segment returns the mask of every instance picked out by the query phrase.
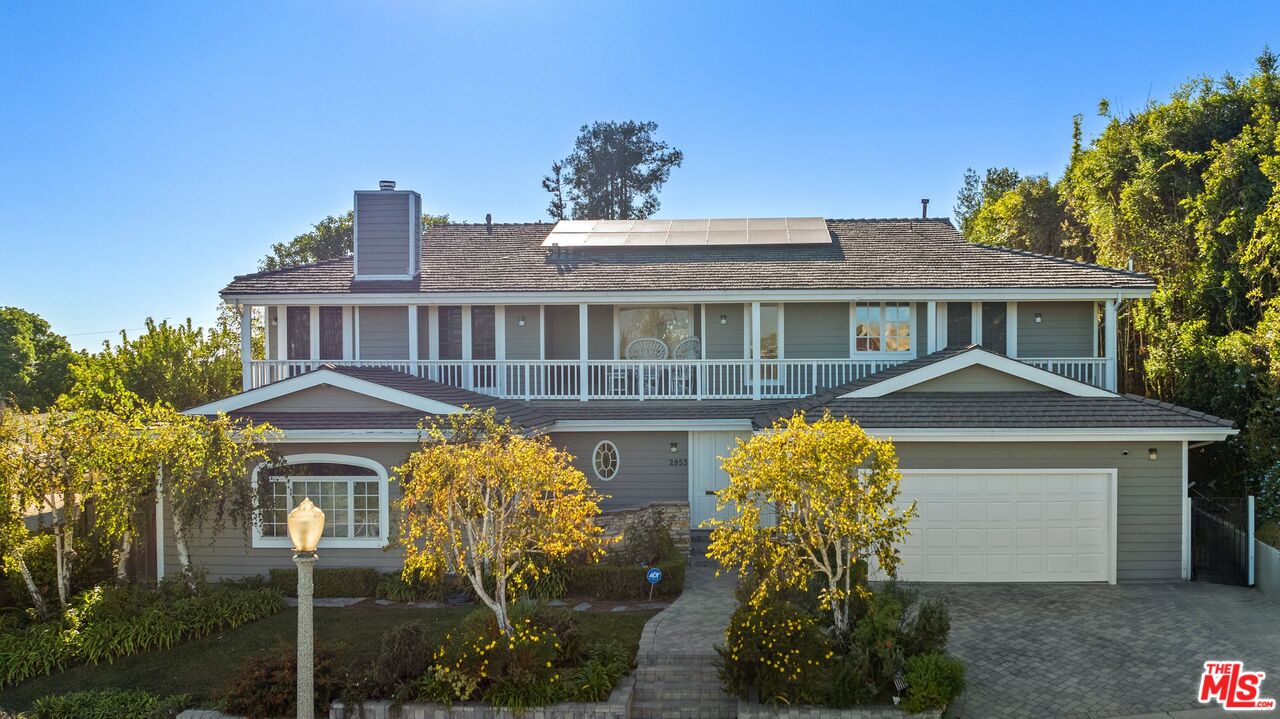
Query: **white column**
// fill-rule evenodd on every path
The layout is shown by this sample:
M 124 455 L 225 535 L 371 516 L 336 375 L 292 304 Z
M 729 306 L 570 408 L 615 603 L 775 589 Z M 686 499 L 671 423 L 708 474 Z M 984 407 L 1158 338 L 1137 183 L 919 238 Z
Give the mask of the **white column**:
M 505 360 L 506 348 L 506 326 L 505 305 L 495 305 L 494 311 L 495 337 L 495 358 L 498 360 Z
M 252 307 L 248 305 L 242 305 L 240 309 L 242 373 L 242 392 L 251 389 L 252 377 L 251 369 L 252 353 Z
M 435 305 L 431 305 L 428 309 L 428 359 L 433 360 L 440 360 L 439 337 L 439 308 Z
M 463 361 L 470 361 L 472 358 L 472 309 L 471 305 L 462 305 L 461 310 L 461 353 Z
M 309 309 L 309 357 L 313 362 L 320 359 L 320 307 L 312 305 Z
M 1012 358 L 1018 357 L 1018 302 L 1006 302 L 1006 355 Z
M 579 303 L 579 378 L 580 400 L 585 401 L 589 400 L 588 353 L 588 305 L 584 303 Z
M 349 361 L 354 359 L 354 339 L 353 310 L 352 306 L 342 306 L 343 360 Z
M 982 344 L 982 302 L 971 302 L 971 344 L 978 345 Z
M 1248 552 L 1247 571 L 1247 586 L 1252 587 L 1255 585 L 1256 552 L 1255 537 L 1256 507 L 1255 500 L 1255 496 L 1251 494 L 1247 498 L 1247 537 L 1246 537 Z
M 848 303 L 848 333 L 849 337 L 848 344 L 848 357 L 852 359 L 856 356 L 856 330 L 857 326 L 856 317 L 856 301 L 852 301 Z
M 288 308 L 285 306 L 277 306 L 277 326 L 276 339 L 278 350 L 277 350 L 279 359 L 284 360 L 288 360 L 288 337 L 287 326 Z M 280 376 L 287 376 L 287 373 Z
M 360 360 L 360 306 L 353 306 L 352 311 L 352 358 L 357 361 Z
M 546 339 L 545 334 L 546 330 L 545 313 L 545 305 L 539 305 L 538 310 L 538 326 L 539 336 L 538 340 L 539 346 L 539 360 L 546 360 L 546 350 L 545 345 Z
M 939 346 L 938 339 L 940 335 L 938 330 L 939 320 L 937 305 L 939 304 L 935 301 L 928 301 L 926 313 L 927 329 L 927 353 L 931 354 L 939 350 Z
M 949 343 L 948 330 L 948 304 L 940 301 L 937 305 L 937 310 L 935 326 L 936 330 L 936 343 L 939 349 L 943 349 L 947 347 Z
M 761 396 L 762 371 L 761 352 L 761 310 L 759 301 L 753 301 L 751 305 L 751 337 L 752 349 L 751 353 L 753 388 L 753 399 L 759 400 Z
M 410 368 L 412 373 L 417 373 L 416 364 L 419 359 L 418 314 L 419 309 L 417 305 L 409 305 L 407 308 L 408 334 L 408 360 L 415 365 Z
M 1118 334 L 1117 320 L 1118 300 L 1107 300 L 1105 304 L 1105 316 L 1104 320 L 1105 330 L 1106 384 L 1106 389 L 1115 391 L 1117 387 L 1117 366 L 1116 361 Z

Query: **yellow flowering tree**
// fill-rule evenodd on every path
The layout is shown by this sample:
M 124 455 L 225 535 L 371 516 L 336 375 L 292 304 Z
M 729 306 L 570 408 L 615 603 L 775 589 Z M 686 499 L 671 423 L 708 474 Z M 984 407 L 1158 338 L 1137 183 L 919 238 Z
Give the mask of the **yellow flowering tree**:
M 899 559 L 894 545 L 909 533 L 908 524 L 915 513 L 914 504 L 904 510 L 893 506 L 899 495 L 900 476 L 892 442 L 873 439 L 847 418 L 834 419 L 828 411 L 818 422 L 808 423 L 802 412 L 776 422 L 770 429 L 740 443 L 723 463 L 730 484 L 718 493 L 717 509 L 736 508 L 728 519 L 713 519 L 708 555 L 727 568 L 752 573 L 757 581 L 749 601 L 759 607 L 774 592 L 804 588 L 817 577 L 822 585 L 820 597 L 823 608 L 831 610 L 834 627 L 841 632 L 849 630 L 850 601 L 855 595 L 866 596 L 866 589 L 856 581 L 856 562 L 874 558 L 885 573 L 894 576 Z
M 546 437 L 526 437 L 514 430 L 509 421 L 497 422 L 493 411 L 454 413 L 428 426 L 422 445 L 395 471 L 404 488 L 397 506 L 400 514 L 398 540 L 405 551 L 405 579 L 438 577 L 448 571 L 465 576 L 482 602 L 493 611 L 503 635 L 514 636 L 507 608 L 511 593 L 542 572 L 534 558 L 560 559 L 580 550 L 597 557 L 603 552 L 602 530 L 592 520 L 598 515 L 601 496 L 590 487 L 584 475 L 571 465 L 571 455 L 552 446 Z

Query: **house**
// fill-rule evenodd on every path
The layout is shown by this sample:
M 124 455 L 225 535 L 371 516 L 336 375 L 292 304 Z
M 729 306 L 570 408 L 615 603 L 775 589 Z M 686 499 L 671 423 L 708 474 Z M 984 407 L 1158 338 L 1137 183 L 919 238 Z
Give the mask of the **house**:
M 192 546 L 212 577 L 238 576 L 290 564 L 284 512 L 306 494 L 329 515 L 323 545 L 326 565 L 397 569 L 401 559 L 387 546 L 396 485 L 387 478 L 414 447 L 422 417 L 487 407 L 569 450 L 592 483 L 609 496 L 604 508 L 622 513 L 658 503 L 695 526 L 715 513 L 713 492 L 727 481 L 718 461 L 738 440 L 799 409 L 849 416 L 873 434 L 894 439 L 901 460 L 903 499 L 919 501 L 920 514 L 903 548 L 902 576 L 925 581 L 1115 581 L 1188 578 L 1189 528 L 1186 511 L 1188 447 L 1234 435 L 1232 423 L 1188 409 L 1117 392 L 1116 311 L 1122 303 L 1152 295 L 1155 283 L 1144 274 L 968 243 L 947 220 L 776 218 L 420 225 L 421 197 L 385 181 L 378 190 L 356 191 L 354 257 L 236 277 L 220 294 L 242 312 L 244 392 L 188 411 L 266 420 L 284 432 L 280 447 L 294 467 L 292 481 L 272 480 L 277 505 L 247 537 L 231 531 Z M 255 312 L 267 319 L 265 355 L 254 356 L 248 327 Z M 172 528 L 162 526 L 161 554 L 173 552 Z

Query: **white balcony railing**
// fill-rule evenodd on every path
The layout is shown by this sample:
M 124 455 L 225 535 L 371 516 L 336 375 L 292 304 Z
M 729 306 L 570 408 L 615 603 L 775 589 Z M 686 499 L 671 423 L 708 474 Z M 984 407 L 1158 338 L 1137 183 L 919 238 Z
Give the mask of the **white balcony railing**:
M 872 359 L 803 359 L 763 360 L 758 364 L 749 360 L 591 360 L 585 363 L 586 386 L 580 381 L 585 365 L 576 360 L 285 360 L 253 360 L 248 368 L 251 387 L 259 387 L 309 371 L 322 364 L 356 367 L 386 368 L 457 387 L 508 399 L 566 400 L 723 399 L 775 399 L 803 397 L 862 378 L 910 359 L 909 357 Z M 1096 386 L 1107 387 L 1107 359 L 1099 358 L 1021 358 L 1025 363 Z

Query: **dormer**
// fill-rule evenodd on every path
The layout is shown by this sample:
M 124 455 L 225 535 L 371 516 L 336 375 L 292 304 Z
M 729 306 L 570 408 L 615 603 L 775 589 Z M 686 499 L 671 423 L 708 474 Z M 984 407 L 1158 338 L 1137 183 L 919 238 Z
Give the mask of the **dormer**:
M 379 190 L 356 190 L 354 196 L 354 279 L 358 281 L 375 280 L 403 280 L 415 278 L 419 271 L 419 244 L 421 236 L 421 197 L 416 191 L 396 190 L 396 181 L 384 180 L 379 183 Z

